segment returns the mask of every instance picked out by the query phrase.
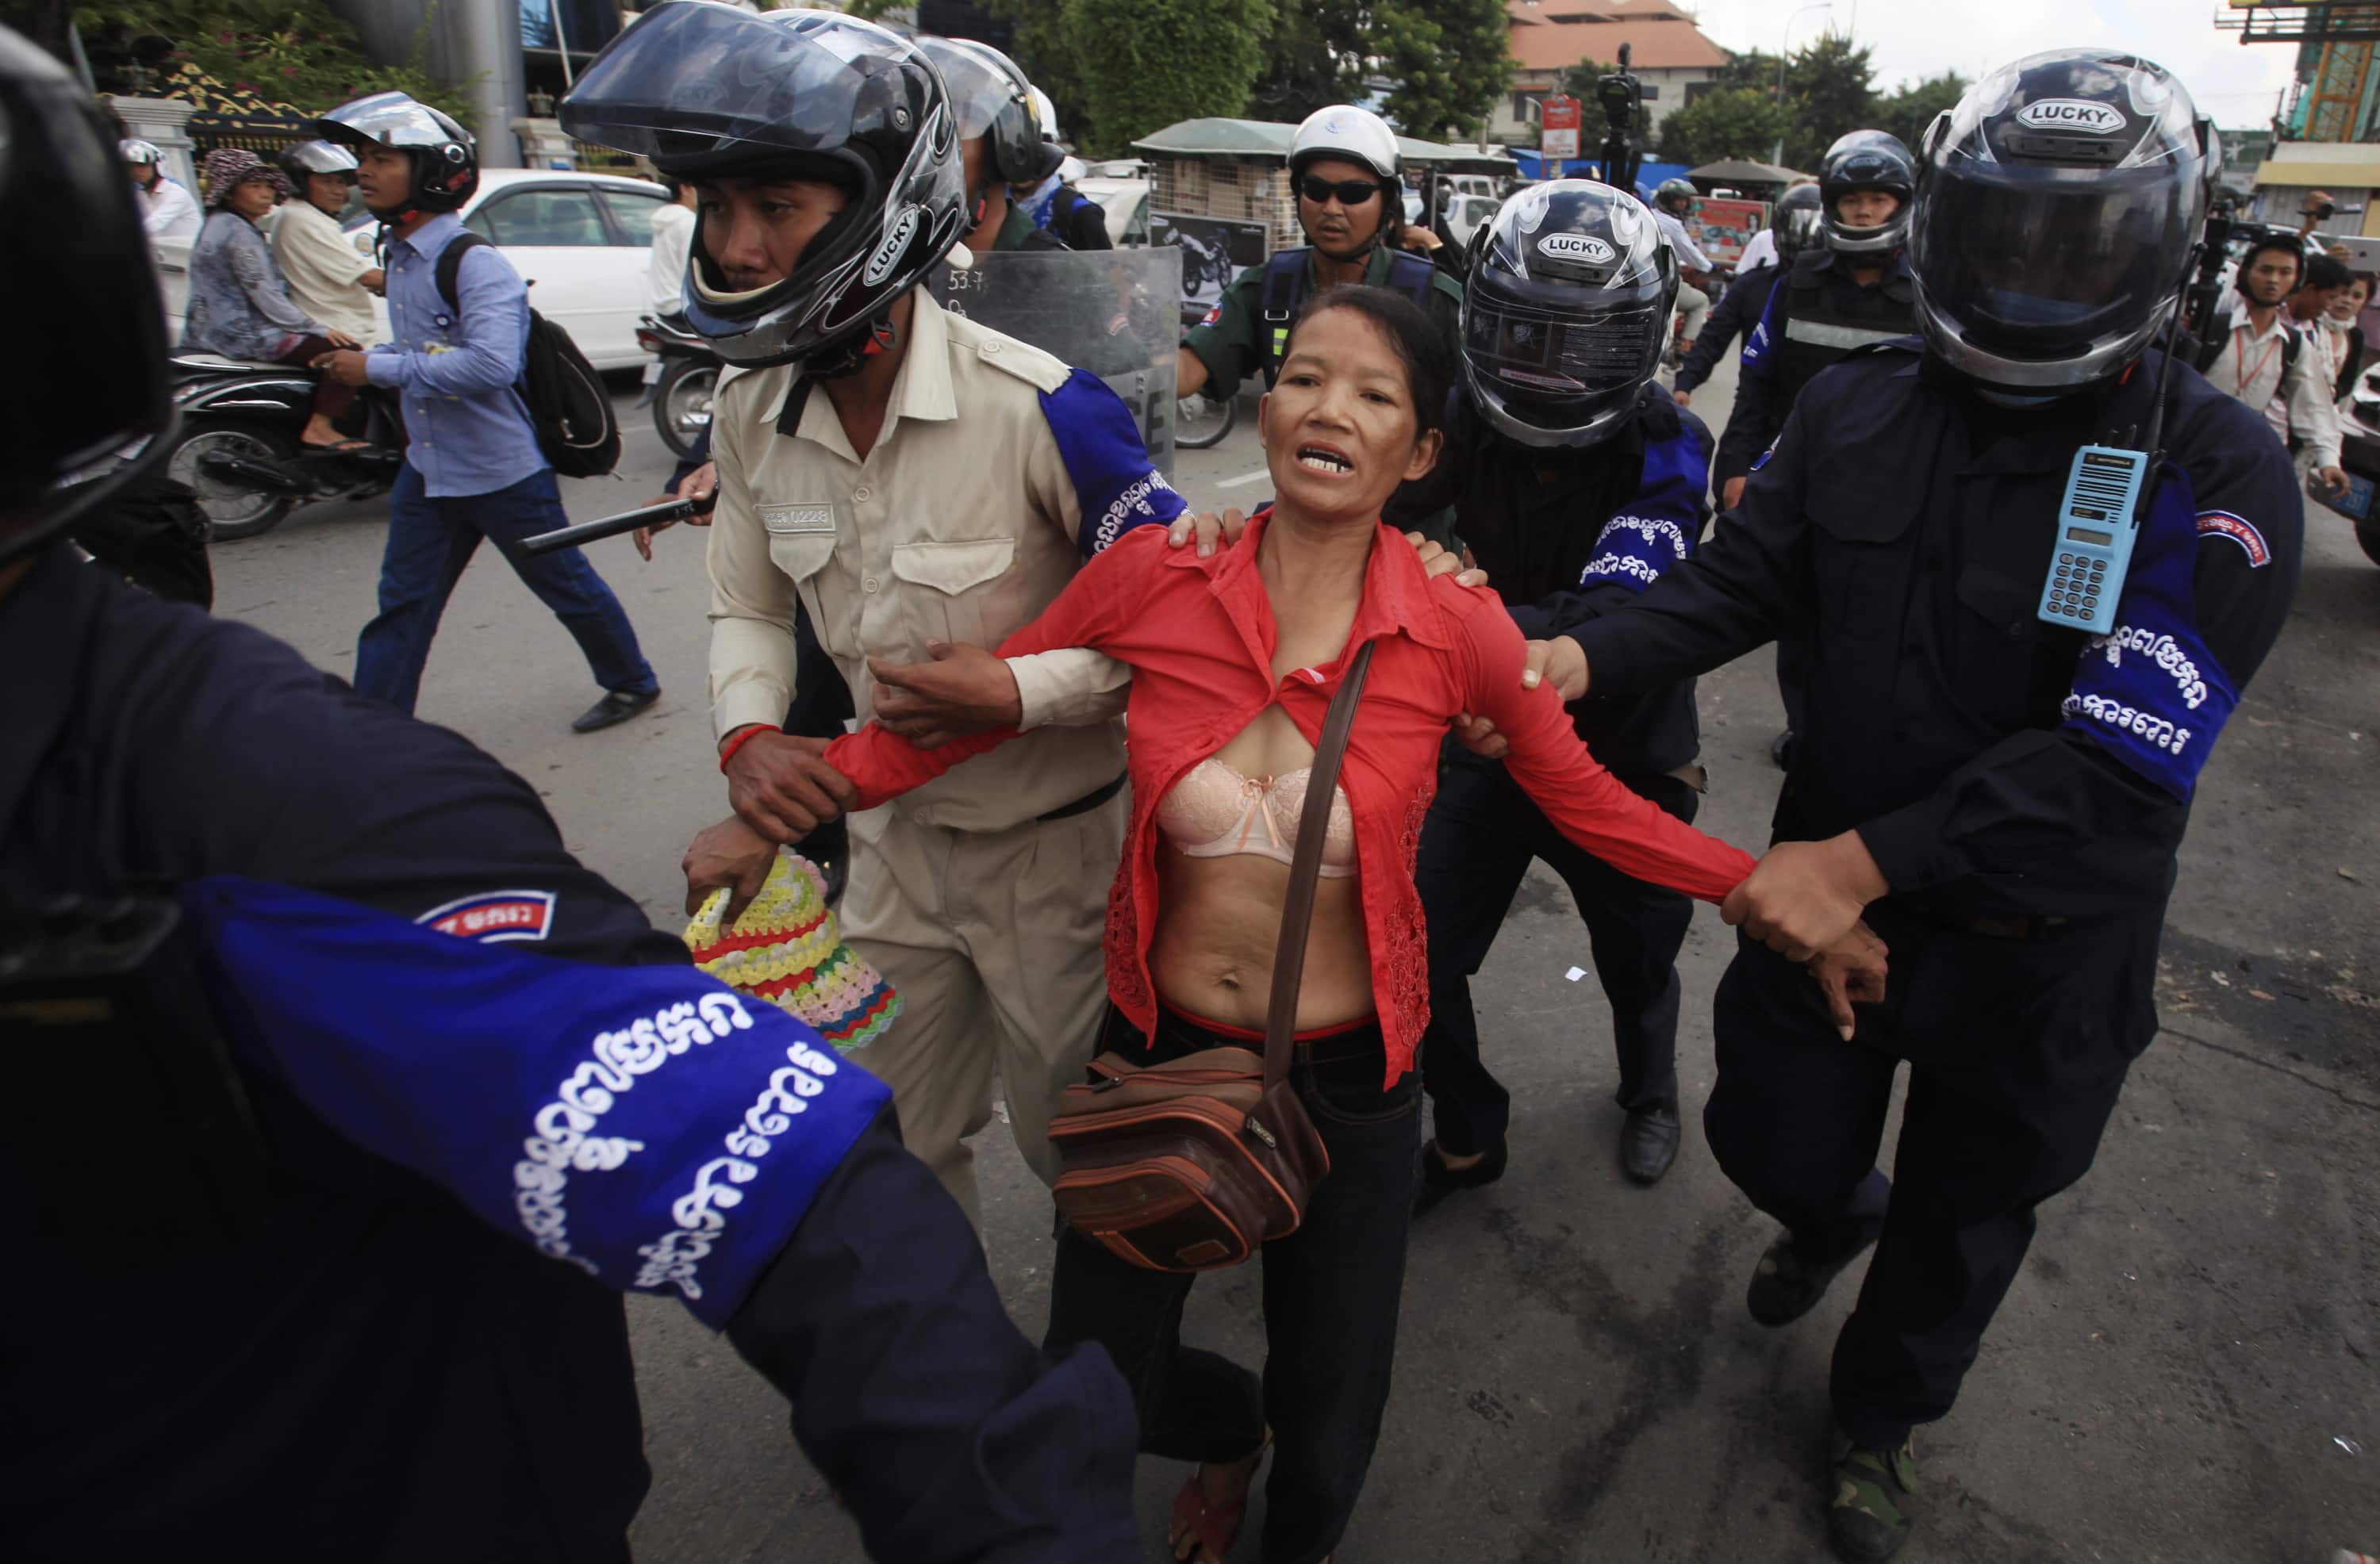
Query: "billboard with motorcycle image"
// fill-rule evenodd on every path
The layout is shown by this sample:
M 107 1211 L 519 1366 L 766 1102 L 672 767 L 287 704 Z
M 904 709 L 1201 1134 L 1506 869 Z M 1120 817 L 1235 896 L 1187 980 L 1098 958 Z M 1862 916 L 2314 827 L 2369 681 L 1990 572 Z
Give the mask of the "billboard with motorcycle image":
M 1267 226 L 1263 222 L 1155 212 L 1149 213 L 1151 246 L 1180 248 L 1182 258 L 1181 304 L 1185 321 L 1194 322 L 1220 302 L 1224 290 L 1245 268 L 1263 265 L 1269 254 Z

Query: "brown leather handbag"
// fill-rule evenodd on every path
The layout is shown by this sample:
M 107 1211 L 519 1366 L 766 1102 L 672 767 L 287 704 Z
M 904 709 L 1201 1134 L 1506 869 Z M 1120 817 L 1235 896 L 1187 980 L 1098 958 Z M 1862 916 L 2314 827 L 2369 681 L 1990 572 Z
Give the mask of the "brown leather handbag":
M 1148 1067 L 1111 1049 L 1091 1062 L 1088 1083 L 1069 1086 L 1049 1133 L 1063 1166 L 1053 1190 L 1060 1212 L 1075 1231 L 1135 1265 L 1171 1272 L 1222 1268 L 1246 1261 L 1265 1243 L 1296 1231 L 1314 1186 L 1330 1171 L 1328 1153 L 1289 1080 L 1297 1003 L 1320 862 L 1339 772 L 1373 651 L 1368 641 L 1357 653 L 1327 712 L 1299 822 L 1279 938 L 1263 1054 L 1237 1046 L 1210 1049 Z

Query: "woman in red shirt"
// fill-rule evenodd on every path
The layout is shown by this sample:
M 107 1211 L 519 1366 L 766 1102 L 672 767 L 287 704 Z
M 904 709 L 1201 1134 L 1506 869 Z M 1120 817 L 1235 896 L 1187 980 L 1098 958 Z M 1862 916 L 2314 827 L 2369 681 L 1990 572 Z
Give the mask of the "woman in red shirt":
M 1176 1557 L 1220 1560 L 1232 1544 L 1269 1425 L 1278 1441 L 1262 1557 L 1284 1564 L 1315 1564 L 1335 1548 L 1360 1489 L 1387 1395 L 1420 1135 L 1415 1050 L 1428 1014 L 1424 921 L 1411 870 L 1444 733 L 1458 713 L 1486 716 L 1510 743 L 1507 767 L 1566 834 L 1629 874 L 1717 903 L 1755 867 L 1751 855 L 1695 830 L 1616 782 L 1586 751 L 1551 688 L 1524 688 L 1524 640 L 1494 594 L 1427 577 L 1413 549 L 1377 519 L 1390 490 L 1433 465 L 1449 369 L 1434 329 L 1401 294 L 1345 285 L 1318 294 L 1297 316 L 1279 379 L 1258 415 L 1277 500 L 1236 547 L 1207 558 L 1167 548 L 1163 528 L 1139 528 L 1092 560 L 1042 615 L 1000 648 L 1001 655 L 1092 646 L 1130 665 L 1131 826 L 1111 897 L 1106 943 L 1112 1011 L 1104 1047 L 1147 1050 L 1151 1061 L 1262 1037 L 1290 853 L 1321 721 L 1350 656 L 1368 641 L 1375 654 L 1339 781 L 1298 1005 L 1299 1088 L 1331 1159 L 1297 1232 L 1265 1248 L 1264 1291 L 1269 1356 L 1264 1377 L 1179 1341 L 1180 1313 L 1194 1277 L 1138 1269 L 1069 1231 L 1059 1243 L 1048 1345 L 1099 1340 L 1135 1388 L 1144 1451 L 1202 1463 L 1174 1506 Z M 1014 735 L 1005 728 L 924 751 L 873 723 L 826 749 L 868 808 Z M 1849 964 L 1875 970 L 1880 947 L 1855 929 L 1840 948 Z

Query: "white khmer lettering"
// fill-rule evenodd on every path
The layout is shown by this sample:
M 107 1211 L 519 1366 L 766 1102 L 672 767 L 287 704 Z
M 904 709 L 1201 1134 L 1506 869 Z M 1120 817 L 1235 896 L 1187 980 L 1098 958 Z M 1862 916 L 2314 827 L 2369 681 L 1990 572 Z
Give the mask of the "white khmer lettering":
M 590 1044 L 591 1060 L 579 1065 L 555 1087 L 554 1097 L 531 1118 L 532 1135 L 524 1142 L 525 1158 L 515 1166 L 516 1209 L 539 1251 L 596 1274 L 595 1265 L 572 1252 L 567 1237 L 564 1197 L 569 1173 L 616 1170 L 644 1142 L 593 1134 L 601 1120 L 638 1078 L 692 1048 L 755 1024 L 739 998 L 724 990 L 705 993 L 697 1000 L 675 1003 L 621 1030 L 600 1033 Z
M 1152 493 L 1174 491 L 1163 476 L 1152 470 L 1128 487 L 1107 507 L 1095 535 L 1094 552 L 1103 551 L 1119 538 L 1128 517 L 1135 512 L 1153 518 L 1156 511 L 1148 502 Z
M 637 1251 L 645 1262 L 632 1286 L 644 1291 L 672 1284 L 689 1301 L 703 1297 L 698 1267 L 727 1222 L 720 1213 L 738 1206 L 744 1197 L 735 1186 L 750 1182 L 758 1174 L 757 1161 L 768 1154 L 773 1143 L 824 1089 L 824 1078 L 837 1073 L 837 1061 L 800 1041 L 786 1049 L 790 1064 L 772 1073 L 764 1090 L 723 1139 L 729 1155 L 713 1158 L 698 1170 L 692 1187 L 671 1205 L 674 1227 Z
M 2211 693 L 2187 651 L 2170 635 L 2144 627 L 2119 626 L 2108 636 L 2093 637 L 2088 649 L 2101 653 L 2110 666 L 2120 666 L 2126 650 L 2144 654 L 2173 680 L 2188 707 L 2195 711 Z

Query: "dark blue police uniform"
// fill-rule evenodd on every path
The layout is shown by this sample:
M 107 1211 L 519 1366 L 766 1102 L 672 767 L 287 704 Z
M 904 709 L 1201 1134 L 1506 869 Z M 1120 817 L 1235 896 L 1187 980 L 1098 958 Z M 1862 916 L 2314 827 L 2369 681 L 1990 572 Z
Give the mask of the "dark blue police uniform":
M 1688 897 L 1628 877 L 1562 836 L 1504 770 L 1450 740 L 1415 869 L 1428 924 L 1432 1019 L 1421 1057 L 1439 1148 L 1456 1157 L 1488 1152 L 1501 1143 L 1509 1120 L 1509 1094 L 1484 1065 L 1468 980 L 1482 965 L 1532 860 L 1543 860 L 1565 879 L 1586 926 L 1597 976 L 1612 1007 L 1622 1108 L 1632 1110 L 1676 1102 L 1675 1038 L 1681 988 L 1674 963 L 1692 917 Z M 1584 617 L 1624 604 L 1694 549 L 1706 519 L 1708 430 L 1657 385 L 1645 386 L 1632 419 L 1612 438 L 1585 449 L 1528 448 L 1500 435 L 1457 392 L 1444 455 L 1429 476 L 1400 489 L 1388 509 L 1407 525 L 1451 505 L 1463 542 L 1528 634 L 1546 634 L 1539 600 L 1566 589 L 1565 614 Z M 1679 773 L 1694 762 L 1700 746 L 1693 680 L 1686 676 L 1619 699 L 1594 693 L 1572 709 L 1579 735 L 1623 784 L 1687 822 L 1696 815 L 1697 788 Z
M 1840 254 L 1815 245 L 1798 255 L 1792 267 L 1779 271 L 1744 339 L 1734 405 L 1714 463 L 1714 478 L 1720 487 L 1749 471 L 1755 459 L 1776 438 L 1802 391 L 1816 374 L 1856 348 L 1907 334 L 1914 330 L 1914 286 L 1905 251 L 1890 255 L 1877 283 L 1862 285 L 1852 273 L 1878 257 Z
M 1948 1410 L 2033 1236 L 2035 1206 L 2084 1174 L 2130 1066 L 2157 1029 L 2152 995 L 2159 935 L 2196 776 L 2239 695 L 2281 632 L 2298 576 L 2303 514 L 2289 457 L 2257 415 L 2177 366 L 2164 438 L 2172 455 L 2137 546 L 2111 636 L 2095 638 L 2034 617 L 2046 576 L 2058 557 L 2058 503 L 2076 448 L 2147 422 L 2161 356 L 2151 351 L 2119 387 L 2026 411 L 1994 406 L 1912 346 L 1863 354 L 1812 382 L 1736 510 L 1699 552 L 1621 611 L 1558 618 L 1587 652 L 1594 689 L 1624 694 L 1716 667 L 1784 634 L 1809 645 L 1806 724 L 1776 814 L 1776 838 L 1814 840 L 1857 829 L 1891 889 L 1866 915 L 1891 950 L 1888 994 L 1843 1042 L 1803 972 L 1746 938 L 1714 1006 L 1718 1078 L 1704 1123 L 1721 1167 L 1815 1264 L 1881 1237 L 1833 1360 L 1836 1417 L 1857 1446 L 1888 1449 Z M 1912 1064 L 1894 1182 L 1876 1167 L 1896 1067 Z
M 904 1558 L 1136 1558 L 1128 1493 L 1134 1424 L 1127 1390 L 1097 1352 L 1045 1359 L 1008 1322 L 963 1216 L 900 1145 L 882 1086 L 788 1015 L 695 973 L 681 944 L 567 854 L 533 790 L 458 736 L 369 702 L 258 632 L 136 594 L 55 545 L 0 606 L 0 904 L 19 911 L 151 880 L 173 885 L 268 1164 L 254 1235 L 212 1252 L 152 1264 L 135 1253 L 96 1268 L 61 1230 L 62 1208 L 0 1135 L 0 1286 L 10 1301 L 0 1381 L 0 1558 L 617 1561 L 648 1480 L 620 1291 L 676 1296 L 793 1398 L 795 1435 L 854 1511 L 871 1556 Z
M 1707 381 L 1724 352 L 1739 334 L 1748 333 L 1764 313 L 1780 268 L 1772 261 L 1755 267 L 1735 278 L 1709 314 L 1702 331 L 1675 377 L 1674 390 L 1690 393 Z

